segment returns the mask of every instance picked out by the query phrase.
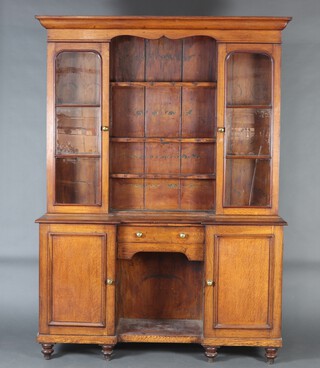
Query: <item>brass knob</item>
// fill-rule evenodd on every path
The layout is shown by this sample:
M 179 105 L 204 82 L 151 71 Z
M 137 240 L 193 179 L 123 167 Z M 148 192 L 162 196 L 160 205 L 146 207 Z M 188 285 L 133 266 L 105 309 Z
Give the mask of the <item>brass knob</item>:
M 138 232 L 134 235 L 136 235 L 136 237 L 140 238 L 144 235 L 143 234 L 142 232 Z
M 209 286 L 214 286 L 214 281 L 212 280 L 206 280 L 206 285 Z
M 105 132 L 109 131 L 109 127 L 105 126 L 103 126 L 102 125 L 101 130 Z
M 220 133 L 224 133 L 225 132 L 225 128 L 224 127 L 220 127 L 216 130 Z
M 114 284 L 114 280 L 109 278 L 106 280 L 106 284 L 109 285 L 113 285 Z
M 184 239 L 188 236 L 184 233 L 180 233 L 179 236 L 181 239 Z

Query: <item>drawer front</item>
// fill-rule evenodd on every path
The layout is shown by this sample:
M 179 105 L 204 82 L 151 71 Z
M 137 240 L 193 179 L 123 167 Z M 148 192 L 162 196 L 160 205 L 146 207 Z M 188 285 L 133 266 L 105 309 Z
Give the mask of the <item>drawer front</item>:
M 204 243 L 204 228 L 202 227 L 175 226 L 171 227 L 151 226 L 150 227 L 144 226 L 120 226 L 118 229 L 118 242 L 123 242 L 128 243 L 132 242 L 141 243 L 178 243 L 182 244 L 184 243 L 188 244 L 193 243 Z

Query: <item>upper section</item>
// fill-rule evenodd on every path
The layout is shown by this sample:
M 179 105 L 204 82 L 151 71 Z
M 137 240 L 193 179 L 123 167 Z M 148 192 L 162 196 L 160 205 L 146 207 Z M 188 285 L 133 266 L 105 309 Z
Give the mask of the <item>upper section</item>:
M 157 213 L 172 216 L 177 213 L 187 216 L 236 215 L 278 215 L 279 171 L 281 32 L 291 18 L 256 17 L 213 18 L 209 17 L 37 17 L 48 30 L 47 78 L 47 166 L 48 212 L 68 214 L 121 214 L 121 218 L 134 214 Z
M 281 43 L 281 31 L 285 28 L 291 17 L 200 17 L 167 17 L 125 16 L 35 16 L 48 31 L 48 40 L 52 41 L 67 40 L 79 40 L 84 38 L 84 31 L 85 29 L 85 40 L 106 41 L 120 35 L 131 35 L 149 38 L 157 38 L 164 36 L 171 38 L 176 38 L 185 37 L 189 35 L 207 35 L 212 37 L 219 42 L 246 42 Z

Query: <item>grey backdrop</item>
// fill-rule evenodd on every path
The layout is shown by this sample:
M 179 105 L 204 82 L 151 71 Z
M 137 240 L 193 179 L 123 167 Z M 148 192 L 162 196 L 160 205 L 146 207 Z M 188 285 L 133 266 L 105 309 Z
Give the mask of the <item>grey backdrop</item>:
M 0 322 L 0 344 L 2 363 L 5 367 L 20 366 L 35 367 L 39 357 L 35 353 L 28 353 L 21 348 L 17 359 L 14 346 L 20 334 L 20 344 L 34 344 L 37 314 L 37 281 L 38 227 L 33 221 L 45 212 L 46 203 L 45 152 L 46 64 L 46 33 L 35 18 L 35 14 L 62 15 L 214 15 L 218 16 L 257 15 L 293 16 L 293 20 L 283 33 L 282 102 L 280 202 L 280 213 L 290 224 L 285 230 L 284 307 L 284 332 L 287 349 L 282 359 L 292 367 L 300 367 L 303 361 L 294 359 L 309 359 L 310 367 L 320 366 L 317 350 L 320 338 L 319 306 L 320 302 L 319 281 L 320 249 L 319 245 L 320 209 L 320 142 L 320 99 L 319 95 L 320 77 L 320 0 L 160 0 L 0 0 L 0 210 Z M 23 364 L 27 356 L 32 357 L 32 364 Z M 165 353 L 172 353 L 171 346 Z M 253 366 L 248 360 L 246 366 Z

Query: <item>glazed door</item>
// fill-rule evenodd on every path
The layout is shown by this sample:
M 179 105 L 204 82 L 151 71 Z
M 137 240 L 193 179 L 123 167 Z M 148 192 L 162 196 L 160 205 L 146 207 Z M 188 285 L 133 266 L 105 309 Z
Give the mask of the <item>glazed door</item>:
M 217 177 L 217 213 L 232 214 L 276 214 L 278 210 L 278 177 L 279 155 L 279 129 L 280 51 L 278 45 L 234 45 L 221 45 L 219 51 L 220 64 L 219 83 L 224 86 L 220 92 L 218 103 L 219 117 L 217 135 L 218 169 L 219 177 Z
M 204 333 L 205 337 L 280 337 L 281 285 L 282 239 L 282 227 L 260 226 L 209 226 L 206 233 L 205 306 L 205 320 Z
M 109 89 L 109 44 L 83 43 L 62 44 L 49 43 L 48 48 L 48 142 L 48 212 L 78 213 L 103 212 L 108 212 L 108 138 L 109 117 L 108 113 Z
M 40 334 L 100 335 L 114 335 L 115 291 L 114 281 L 115 277 L 115 226 L 75 225 L 41 225 L 40 265 L 40 291 L 41 299 Z

